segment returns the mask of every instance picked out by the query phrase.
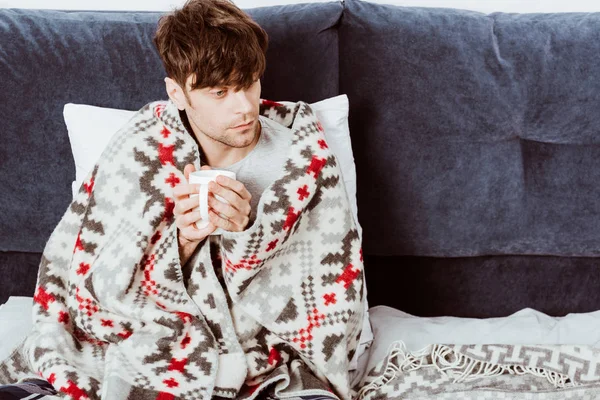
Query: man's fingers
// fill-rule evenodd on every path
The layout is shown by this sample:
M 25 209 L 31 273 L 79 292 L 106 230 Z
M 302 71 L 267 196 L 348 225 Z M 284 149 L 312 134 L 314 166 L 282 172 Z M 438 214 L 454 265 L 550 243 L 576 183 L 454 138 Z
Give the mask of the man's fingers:
M 214 232 L 217 227 L 209 220 L 207 226 L 200 229 L 196 227 L 196 223 L 201 220 L 201 215 L 199 211 L 190 211 L 199 205 L 197 196 L 190 197 L 190 195 L 199 193 L 199 184 L 189 184 L 190 174 L 197 170 L 193 164 L 187 164 L 184 168 L 184 173 L 185 181 L 173 188 L 173 195 L 175 199 L 174 216 L 175 214 L 175 222 L 178 229 L 178 237 L 191 242 L 196 242 L 204 239 L 210 234 Z M 203 167 L 200 169 L 210 169 L 210 167 Z
M 243 228 L 236 224 L 233 220 L 225 219 L 218 215 L 213 211 L 209 209 L 209 218 L 211 223 L 216 226 L 226 231 L 235 232 L 239 232 L 243 230 Z
M 181 236 L 190 241 L 199 241 L 204 239 L 208 235 L 212 233 L 217 228 L 214 224 L 210 223 L 205 227 L 199 230 L 195 225 L 191 225 L 183 229 L 179 229 Z
M 187 164 L 184 168 L 184 175 L 187 182 L 177 185 L 173 190 L 175 201 L 174 213 L 176 217 L 176 224 L 183 237 L 189 240 L 200 240 L 218 228 L 228 231 L 243 231 L 249 220 L 251 194 L 240 181 L 223 176 L 217 176 L 217 182 L 209 182 L 209 188 L 210 194 L 208 199 L 209 207 L 209 223 L 207 227 L 200 229 L 196 227 L 195 223 L 200 220 L 200 212 L 192 210 L 198 206 L 198 197 L 189 198 L 190 194 L 199 194 L 199 184 L 188 184 L 190 174 L 196 170 L 193 164 Z M 224 203 L 216 199 L 213 195 L 218 195 L 229 203 Z M 199 170 L 212 170 L 210 166 L 204 165 Z
M 180 215 L 185 214 L 189 211 L 199 206 L 198 197 L 185 197 L 176 202 L 173 211 L 175 215 Z
M 238 210 L 245 213 L 248 211 L 244 205 L 245 204 L 249 203 L 249 200 L 242 199 L 238 193 L 228 188 L 222 186 L 214 182 L 209 182 L 209 191 L 214 194 L 218 195 L 223 198 L 232 206 Z
M 193 229 L 195 229 L 195 231 L 199 232 L 200 236 L 204 238 L 208 235 L 214 232 L 217 228 L 217 226 L 216 226 L 209 221 L 208 225 L 205 227 L 201 229 L 196 228 L 198 227 L 193 226 Z
M 201 220 L 201 216 L 200 212 L 196 211 L 181 215 L 182 220 L 182 224 L 184 228 L 190 225 L 193 227 L 195 227 L 194 223 L 198 222 Z
M 238 212 L 236 209 L 229 204 L 224 203 L 218 200 L 212 196 L 208 196 L 208 205 L 219 214 L 222 214 L 229 219 L 233 218 Z
M 181 215 L 176 218 L 176 225 L 179 230 L 184 238 L 191 241 L 201 240 L 208 234 L 212 233 L 216 229 L 215 225 L 211 223 L 209 218 L 209 224 L 205 227 L 201 229 L 197 229 L 196 223 L 201 221 L 201 216 L 200 212 L 195 211 Z
M 194 223 L 198 220 L 191 215 L 195 213 L 189 213 L 184 215 L 180 215 L 176 220 L 176 225 L 180 231 L 188 233 L 190 232 L 190 228 L 193 227 L 195 228 Z M 195 216 L 198 217 L 199 220 L 199 216 Z
M 248 216 L 251 210 L 249 204 L 245 203 L 245 207 L 242 207 L 242 210 L 238 210 L 230 205 L 222 202 L 218 200 L 212 196 L 209 196 L 208 200 L 208 204 L 217 214 L 221 214 L 228 219 L 234 221 L 238 225 L 245 227 L 249 221 Z
M 230 189 L 234 192 L 238 194 L 242 199 L 249 200 L 251 199 L 251 195 L 242 182 L 235 180 L 223 175 L 219 175 L 216 179 L 217 183 L 222 186 Z
M 199 192 L 199 185 L 197 184 L 182 184 L 175 186 L 173 189 L 173 193 L 176 198 L 188 197 L 191 194 L 198 194 Z

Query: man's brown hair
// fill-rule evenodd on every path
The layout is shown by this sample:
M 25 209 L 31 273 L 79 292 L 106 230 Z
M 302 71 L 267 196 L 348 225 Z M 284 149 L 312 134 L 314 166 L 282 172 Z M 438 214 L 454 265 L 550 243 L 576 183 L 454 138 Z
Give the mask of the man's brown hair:
M 182 8 L 162 17 L 159 21 L 154 41 L 164 65 L 167 75 L 182 87 L 187 95 L 186 79 L 193 74 L 192 89 L 221 86 L 232 86 L 237 90 L 250 87 L 252 83 L 263 75 L 266 65 L 265 57 L 268 41 L 267 33 L 244 12 L 228 0 L 188 0 Z

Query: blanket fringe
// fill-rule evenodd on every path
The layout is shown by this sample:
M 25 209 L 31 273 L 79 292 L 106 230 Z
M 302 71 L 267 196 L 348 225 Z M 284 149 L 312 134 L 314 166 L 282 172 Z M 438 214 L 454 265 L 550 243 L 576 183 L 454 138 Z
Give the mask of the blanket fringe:
M 519 365 L 500 365 L 473 359 L 463 354 L 459 354 L 453 349 L 446 345 L 433 345 L 432 356 L 432 364 L 441 372 L 453 379 L 453 383 L 468 382 L 484 377 L 491 377 L 505 374 L 518 375 L 522 375 L 529 374 L 546 379 L 556 388 L 563 388 L 576 385 L 567 375 L 541 368 L 526 367 Z
M 370 383 L 359 390 L 357 396 L 359 400 L 364 398 L 370 392 L 378 389 L 394 379 L 398 373 L 420 369 L 422 366 L 426 365 L 426 358 L 431 352 L 430 345 L 421 350 L 413 353 L 408 351 L 404 342 L 400 340 L 394 342 L 389 346 L 384 360 L 385 364 L 383 374 Z
M 486 377 L 491 377 L 505 374 L 518 375 L 529 374 L 546 379 L 556 388 L 576 387 L 578 385 L 567 375 L 541 368 L 526 367 L 519 365 L 501 365 L 474 359 L 466 355 L 459 353 L 454 349 L 446 345 L 437 344 L 428 346 L 418 351 L 410 353 L 403 341 L 396 341 L 389 346 L 385 362 L 383 374 L 358 391 L 358 399 L 363 399 L 370 392 L 380 388 L 397 377 L 398 373 L 411 371 L 426 367 L 434 367 L 443 374 L 453 379 L 453 383 L 467 382 Z

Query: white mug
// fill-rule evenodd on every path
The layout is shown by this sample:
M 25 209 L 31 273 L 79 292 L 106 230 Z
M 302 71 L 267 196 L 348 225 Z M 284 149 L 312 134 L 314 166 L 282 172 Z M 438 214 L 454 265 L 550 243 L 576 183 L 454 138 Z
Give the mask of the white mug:
M 193 210 L 196 211 L 200 211 L 201 216 L 201 220 L 196 222 L 196 226 L 198 229 L 202 229 L 209 225 L 208 200 L 208 186 L 210 181 L 216 181 L 217 176 L 222 175 L 236 180 L 236 174 L 233 172 L 225 170 L 201 170 L 190 173 L 189 178 L 189 184 L 200 184 L 198 195 L 193 194 L 189 197 L 194 197 L 198 196 L 199 200 L 199 207 Z M 228 201 L 220 196 L 215 194 L 216 199 L 224 203 L 229 204 Z M 223 229 L 218 228 L 210 235 L 219 235 L 223 233 Z

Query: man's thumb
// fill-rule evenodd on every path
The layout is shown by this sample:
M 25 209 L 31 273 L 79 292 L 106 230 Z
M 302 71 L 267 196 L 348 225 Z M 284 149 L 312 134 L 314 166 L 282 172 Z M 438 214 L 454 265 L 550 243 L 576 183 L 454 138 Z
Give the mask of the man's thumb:
M 189 181 L 189 176 L 192 172 L 196 171 L 195 166 L 192 164 L 187 164 L 184 168 L 184 175 L 186 180 Z

